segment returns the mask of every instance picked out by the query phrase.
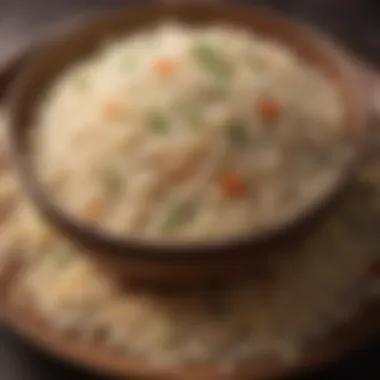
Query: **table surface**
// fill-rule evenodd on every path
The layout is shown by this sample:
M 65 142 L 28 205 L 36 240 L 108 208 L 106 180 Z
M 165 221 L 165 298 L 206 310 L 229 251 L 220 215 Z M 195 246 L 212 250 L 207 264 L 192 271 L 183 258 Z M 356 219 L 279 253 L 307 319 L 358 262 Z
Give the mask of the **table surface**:
M 380 65 L 380 2 L 376 0 L 265 0 L 258 1 L 249 0 L 239 0 L 243 3 L 267 5 L 313 24 L 333 36 L 359 56 L 376 66 Z M 36 35 L 43 35 L 46 27 L 76 20 L 86 14 L 110 9 L 133 2 L 138 0 L 0 0 L 0 62 L 11 55 Z M 4 327 L 0 327 L 0 364 L 2 380 L 49 380 L 78 378 L 92 380 L 103 379 L 80 371 L 36 351 L 14 335 Z M 369 380 L 380 378 L 380 343 L 379 338 L 374 337 L 373 342 L 337 363 L 300 378 L 305 380 L 334 379 L 339 378 Z

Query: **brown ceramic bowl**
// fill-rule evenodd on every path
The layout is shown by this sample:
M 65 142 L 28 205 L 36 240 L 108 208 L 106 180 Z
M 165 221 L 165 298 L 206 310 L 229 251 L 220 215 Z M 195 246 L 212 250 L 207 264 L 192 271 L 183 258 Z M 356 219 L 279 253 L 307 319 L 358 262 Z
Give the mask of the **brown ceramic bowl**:
M 74 241 L 84 246 L 93 257 L 119 275 L 139 280 L 212 280 L 228 275 L 241 273 L 242 268 L 251 269 L 247 262 L 256 261 L 260 255 L 256 254 L 284 247 L 291 241 L 295 241 L 306 233 L 332 205 L 349 178 L 360 153 L 367 126 L 367 113 L 361 97 L 356 75 L 344 53 L 325 39 L 308 29 L 265 10 L 255 10 L 239 6 L 216 3 L 197 4 L 188 2 L 187 4 L 167 4 L 143 5 L 127 9 L 101 17 L 66 35 L 60 37 L 45 47 L 36 61 L 23 71 L 13 90 L 11 101 L 11 125 L 9 132 L 16 168 L 19 173 L 26 193 L 50 224 Z M 306 61 L 322 69 L 336 84 L 344 100 L 347 115 L 346 124 L 347 134 L 352 141 L 352 156 L 342 167 L 336 178 L 324 192 L 311 206 L 304 209 L 291 219 L 279 222 L 263 233 L 248 235 L 244 238 L 195 243 L 161 243 L 128 237 L 117 238 L 81 222 L 70 216 L 61 208 L 54 204 L 38 179 L 28 158 L 29 152 L 28 139 L 32 118 L 42 92 L 57 75 L 69 65 L 90 53 L 102 41 L 118 35 L 146 28 L 170 17 L 191 25 L 221 23 L 239 26 L 276 40 L 294 50 Z

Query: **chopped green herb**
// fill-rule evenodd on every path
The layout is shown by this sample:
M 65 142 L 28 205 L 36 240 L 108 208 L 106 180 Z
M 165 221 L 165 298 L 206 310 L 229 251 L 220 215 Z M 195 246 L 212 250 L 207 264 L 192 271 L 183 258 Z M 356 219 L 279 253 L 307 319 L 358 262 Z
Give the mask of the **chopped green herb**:
M 245 145 L 247 141 L 248 138 L 246 129 L 245 129 L 244 125 L 238 122 L 231 122 L 229 126 L 227 131 L 229 140 L 234 147 L 241 147 Z
M 168 131 L 168 120 L 164 117 L 162 115 L 156 114 L 151 114 L 148 121 L 151 130 L 157 134 L 166 134 Z
M 195 209 L 193 204 L 188 202 L 184 202 L 176 205 L 169 210 L 167 217 L 164 223 L 165 230 L 172 230 L 182 226 L 188 222 L 193 218 L 195 213 Z
M 231 67 L 219 54 L 217 48 L 209 44 L 203 43 L 198 43 L 193 49 L 193 54 L 196 59 L 201 66 L 207 71 L 211 74 L 218 79 L 226 79 L 230 77 L 232 73 Z
M 202 118 L 198 108 L 193 105 L 185 104 L 181 105 L 179 111 L 180 113 L 189 124 L 192 128 L 197 129 L 200 125 L 202 121 Z
M 188 117 L 189 122 L 192 127 L 197 128 L 199 127 L 201 122 L 201 118 L 199 114 L 195 112 L 191 112 L 187 115 Z

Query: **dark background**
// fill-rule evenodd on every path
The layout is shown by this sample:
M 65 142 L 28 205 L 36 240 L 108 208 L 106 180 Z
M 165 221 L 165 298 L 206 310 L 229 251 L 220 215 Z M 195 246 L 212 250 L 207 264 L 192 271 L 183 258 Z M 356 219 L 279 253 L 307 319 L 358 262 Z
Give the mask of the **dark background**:
M 250 4 L 264 4 L 313 24 L 333 36 L 359 56 L 376 66 L 380 65 L 380 0 L 240 0 L 240 2 Z M 0 62 L 6 59 L 36 35 L 46 35 L 45 28 L 50 26 L 73 21 L 90 12 L 97 12 L 133 2 L 128 0 L 0 0 Z M 66 380 L 77 377 L 84 380 L 105 380 L 66 366 L 35 351 L 9 332 L 5 327 L 0 327 L 0 380 Z M 296 380 L 332 380 L 336 379 L 371 380 L 380 380 L 380 339 L 375 337 L 367 346 L 360 348 L 342 361 Z

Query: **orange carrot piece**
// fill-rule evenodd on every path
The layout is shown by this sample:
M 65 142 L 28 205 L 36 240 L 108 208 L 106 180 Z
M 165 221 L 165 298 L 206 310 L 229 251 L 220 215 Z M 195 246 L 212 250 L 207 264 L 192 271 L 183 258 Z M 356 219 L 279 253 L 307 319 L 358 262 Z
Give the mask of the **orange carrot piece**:
M 153 65 L 153 71 L 158 75 L 162 77 L 168 77 L 172 75 L 174 71 L 176 66 L 173 60 L 168 58 L 162 58 L 157 60 L 156 60 L 154 64 Z
M 124 112 L 119 102 L 115 101 L 117 100 L 110 100 L 106 101 L 103 106 L 103 111 L 104 115 L 107 119 L 114 120 L 120 118 Z
M 222 190 L 225 196 L 231 198 L 243 197 L 247 195 L 248 191 L 246 184 L 243 178 L 235 171 L 231 170 L 226 172 L 222 175 L 221 184 Z
M 273 120 L 277 119 L 280 115 L 282 110 L 281 107 L 280 103 L 275 99 L 271 98 L 264 98 L 259 101 L 258 107 L 259 113 L 264 119 L 269 120 Z

